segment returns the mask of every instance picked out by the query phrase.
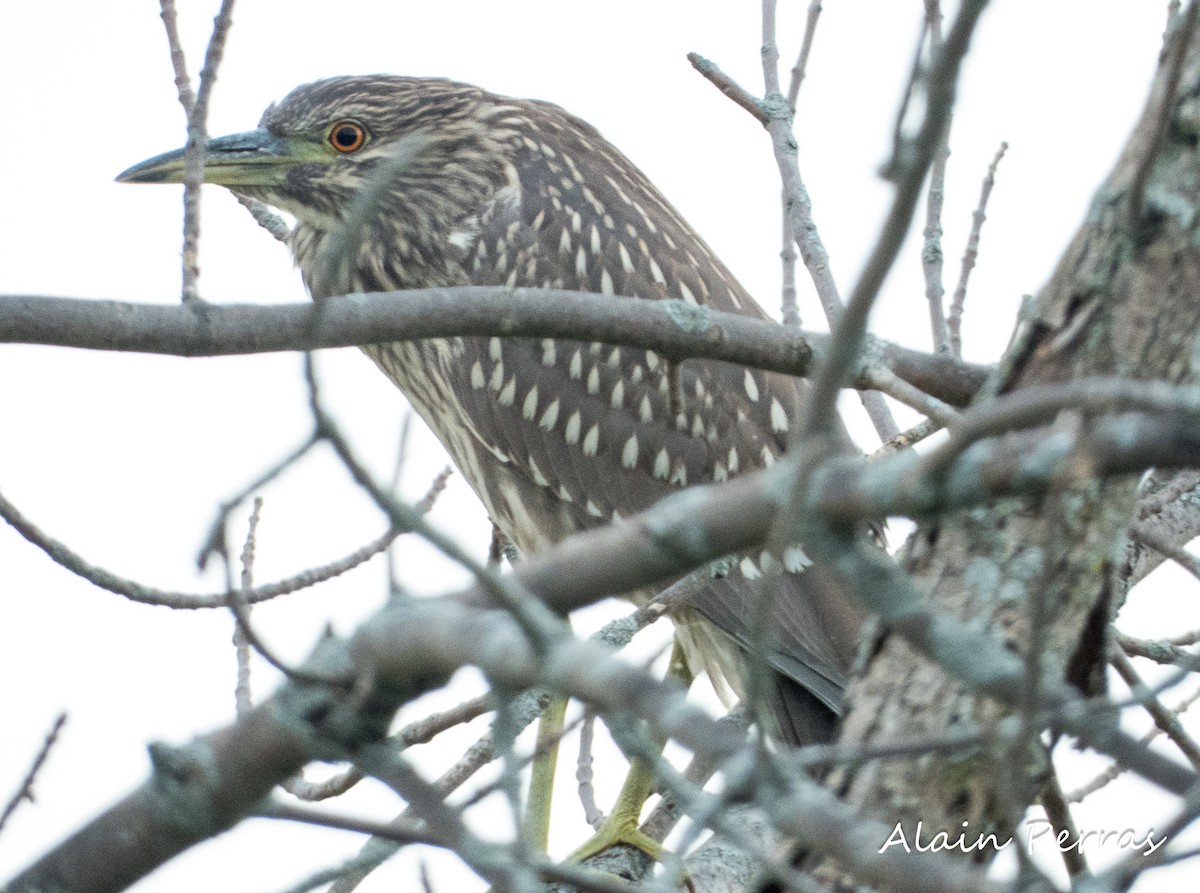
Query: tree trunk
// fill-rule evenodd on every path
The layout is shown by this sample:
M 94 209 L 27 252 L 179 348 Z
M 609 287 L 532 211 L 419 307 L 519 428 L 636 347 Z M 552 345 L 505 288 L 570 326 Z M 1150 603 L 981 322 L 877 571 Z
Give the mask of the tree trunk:
M 1164 53 L 1148 106 L 1110 177 L 1097 193 L 1085 221 L 1031 311 L 1027 312 L 1002 367 L 1002 392 L 1098 374 L 1179 382 L 1190 377 L 1200 313 L 1195 284 L 1200 282 L 1200 102 L 1200 41 L 1180 27 Z M 1125 560 L 1124 543 L 1138 488 L 1135 480 L 1098 481 L 1088 471 L 1085 418 L 1067 413 L 1055 424 L 1079 426 L 1084 435 L 1075 474 L 1037 504 L 1011 501 L 922 523 L 905 550 L 907 569 L 938 610 L 972 624 L 983 624 L 1048 672 L 1093 692 L 1103 685 L 1113 570 Z M 920 820 L 925 842 L 942 829 L 953 839 L 963 832 L 968 843 L 993 830 L 1001 842 L 1011 836 L 1024 808 L 1037 794 L 1039 726 L 1018 745 L 989 745 L 947 757 L 937 753 L 912 760 L 871 761 L 831 780 L 853 804 L 893 825 L 899 821 L 910 843 Z M 896 636 L 885 633 L 852 689 L 840 743 L 847 745 L 893 744 L 965 732 L 991 733 L 1007 712 L 991 699 L 974 694 Z M 1171 54 L 1183 52 L 1178 89 L 1170 87 Z M 994 855 L 994 849 L 972 854 L 978 859 Z

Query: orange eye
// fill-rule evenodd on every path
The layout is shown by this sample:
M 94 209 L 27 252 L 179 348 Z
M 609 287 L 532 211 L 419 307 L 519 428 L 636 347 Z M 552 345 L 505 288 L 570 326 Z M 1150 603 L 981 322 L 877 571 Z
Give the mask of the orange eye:
M 328 138 L 330 143 L 338 152 L 346 154 L 356 152 L 364 145 L 367 135 L 365 128 L 357 122 L 348 120 L 336 123 L 332 128 Z

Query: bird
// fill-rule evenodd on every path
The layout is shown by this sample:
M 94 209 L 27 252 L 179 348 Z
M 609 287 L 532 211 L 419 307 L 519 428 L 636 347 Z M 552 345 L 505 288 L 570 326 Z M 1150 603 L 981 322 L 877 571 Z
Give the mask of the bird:
M 656 301 L 672 300 L 767 320 L 769 316 L 646 176 L 593 127 L 553 103 L 502 96 L 448 79 L 373 75 L 333 77 L 300 86 L 265 111 L 256 130 L 208 140 L 203 179 L 287 212 L 296 219 L 288 243 L 307 287 L 316 301 L 354 293 L 465 285 L 563 289 Z M 396 384 L 444 446 L 500 531 L 522 556 L 536 553 L 575 533 L 626 519 L 673 492 L 771 466 L 782 454 L 808 385 L 790 376 L 704 359 L 672 362 L 652 351 L 590 340 L 470 336 L 367 344 L 361 350 Z M 777 555 L 763 551 L 734 556 L 671 614 L 690 671 L 707 672 L 716 688 L 744 694 L 743 652 L 751 643 L 756 588 L 770 587 L 770 704 L 778 738 L 793 745 L 831 740 L 865 612 L 832 573 L 795 545 Z M 132 183 L 182 183 L 185 152 L 176 149 L 130 167 L 117 180 Z

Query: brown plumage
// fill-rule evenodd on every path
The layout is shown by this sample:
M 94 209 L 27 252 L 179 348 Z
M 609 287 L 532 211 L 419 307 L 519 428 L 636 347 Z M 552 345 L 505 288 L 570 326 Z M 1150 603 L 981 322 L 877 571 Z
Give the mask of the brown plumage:
M 296 215 L 291 247 L 313 297 L 461 284 L 562 288 L 656 300 L 673 299 L 766 319 L 763 311 L 643 174 L 590 126 L 552 104 L 507 98 L 451 81 L 378 76 L 335 78 L 300 87 L 264 114 L 258 131 L 211 141 L 205 178 Z M 619 346 L 551 339 L 461 337 L 365 346 L 363 351 L 398 385 L 441 440 L 491 516 L 520 552 L 528 554 L 573 533 L 632 515 L 674 490 L 770 465 L 781 453 L 805 384 L 785 376 L 699 359 L 673 365 L 651 352 Z M 772 701 L 783 737 L 792 741 L 826 740 L 832 732 L 862 613 L 797 546 L 775 560 L 766 554 L 738 556 L 729 575 L 714 580 L 673 616 L 691 666 L 741 691 L 739 649 L 747 643 L 749 593 L 756 584 L 774 587 L 771 665 L 781 674 Z M 134 181 L 178 181 L 179 152 L 137 165 L 122 177 Z

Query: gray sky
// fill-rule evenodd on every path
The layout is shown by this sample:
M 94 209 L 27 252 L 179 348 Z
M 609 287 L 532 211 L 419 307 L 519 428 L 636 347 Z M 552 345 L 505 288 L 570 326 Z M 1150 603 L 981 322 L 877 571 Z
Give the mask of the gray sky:
M 504 93 L 554 100 L 590 121 L 646 171 L 766 307 L 778 306 L 778 180 L 763 129 L 698 76 L 683 57 L 691 50 L 710 57 L 752 91 L 761 92 L 758 5 L 699 0 L 611 0 L 603 4 L 461 0 L 453 4 L 243 0 L 211 103 L 211 134 L 251 129 L 265 106 L 297 84 L 332 74 L 385 72 L 448 76 Z M 186 360 L 3 346 L 0 360 L 0 490 L 46 530 L 98 564 L 151 585 L 209 592 L 221 586 L 218 573 L 196 574 L 193 561 L 217 505 L 301 440 L 308 425 L 296 356 Z M 119 186 L 111 178 L 131 163 L 182 144 L 185 134 L 156 3 L 7 3 L 0 40 L 0 291 L 171 303 L 179 297 L 180 189 Z M 1135 121 L 1157 58 L 1166 4 L 1138 0 L 1007 0 L 987 14 L 964 77 L 954 128 L 944 223 L 948 286 L 952 286 L 982 175 L 1002 139 L 1011 143 L 991 204 L 965 328 L 968 357 L 990 362 L 1004 349 L 1021 296 L 1041 287 Z M 9 608 L 0 635 L 4 735 L 0 737 L 0 792 L 12 788 L 57 711 L 71 713 L 63 740 L 38 784 L 39 802 L 24 806 L 0 840 L 2 878 L 144 777 L 148 740 L 182 741 L 231 719 L 233 672 L 227 615 L 177 613 L 134 605 L 80 582 L 0 525 L 0 588 Z M 922 4 L 914 0 L 827 1 L 797 121 L 802 167 L 839 286 L 849 292 L 891 191 L 878 177 L 918 32 Z M 257 573 L 263 582 L 342 555 L 379 533 L 383 523 L 326 454 L 317 454 L 266 491 Z M 138 886 L 138 890 L 277 889 L 358 849 L 353 836 L 262 824 L 199 848 Z M 305 300 L 290 258 L 225 192 L 209 188 L 203 205 L 202 294 L 214 302 Z M 405 404 L 357 350 L 320 355 L 325 392 L 373 469 L 389 475 Z M 328 619 L 346 633 L 382 598 L 383 563 L 377 561 L 346 579 L 256 611 L 258 627 L 287 659 L 300 659 Z M 877 334 L 918 347 L 929 346 L 917 241 L 911 240 L 872 325 Z M 487 522 L 457 478 L 431 517 L 481 553 L 487 546 Z M 446 592 L 463 578 L 426 548 L 406 543 L 397 550 L 405 582 L 418 592 Z M 217 2 L 180 2 L 180 21 L 195 78 Z M 445 461 L 429 434 L 420 430 L 401 486 L 414 499 Z M 799 45 L 806 2 L 781 3 L 780 36 L 785 75 Z M 1148 600 L 1144 632 L 1172 632 L 1156 625 L 1184 585 L 1169 579 Z M 478 722 L 422 759 L 430 772 L 444 767 L 482 730 Z M 559 852 L 581 838 L 583 826 L 569 790 L 563 798 Z M 390 800 L 366 785 L 344 809 L 388 815 Z M 413 875 L 411 856 L 362 888 L 365 892 Z M 804 322 L 819 327 L 821 314 L 801 273 Z M 463 877 L 445 858 L 435 861 L 435 879 Z M 1097 798 L 1109 811 L 1141 787 Z M 268 693 L 277 677 L 258 668 L 255 692 Z M 611 605 L 592 612 L 587 625 L 625 610 Z M 668 635 L 660 628 L 638 653 L 651 653 Z

